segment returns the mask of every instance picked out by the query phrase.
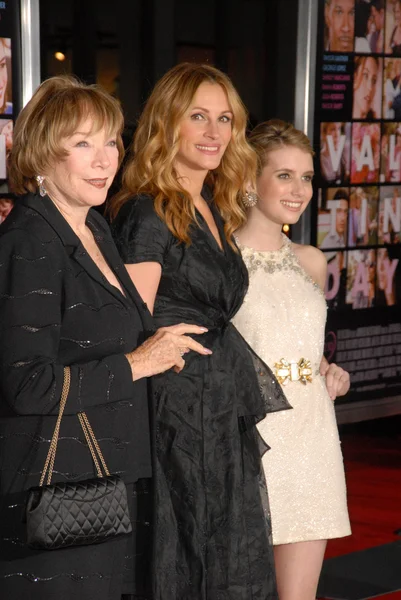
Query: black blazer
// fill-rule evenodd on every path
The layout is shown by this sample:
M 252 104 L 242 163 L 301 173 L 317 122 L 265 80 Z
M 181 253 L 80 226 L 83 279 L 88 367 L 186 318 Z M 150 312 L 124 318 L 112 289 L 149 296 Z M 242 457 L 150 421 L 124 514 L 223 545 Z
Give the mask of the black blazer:
M 130 366 L 124 354 L 135 348 L 153 328 L 152 318 L 132 283 L 115 247 L 106 222 L 96 211 L 90 209 L 87 221 L 103 254 L 125 290 L 126 297 L 107 281 L 85 250 L 77 236 L 48 197 L 29 195 L 17 202 L 13 211 L 0 228 L 0 499 L 38 484 L 54 427 L 62 386 L 64 365 L 71 366 L 71 387 L 63 420 L 55 467 L 57 480 L 78 480 L 93 475 L 93 465 L 76 415 L 78 411 L 85 410 L 101 446 L 110 471 L 121 474 L 128 483 L 150 475 L 148 383 L 146 378 L 133 383 Z
M 85 410 L 98 439 L 110 471 L 121 474 L 127 483 L 128 497 L 132 510 L 135 505 L 134 480 L 151 475 L 150 460 L 148 380 L 142 379 L 133 384 L 131 370 L 124 354 L 135 348 L 153 327 L 152 319 L 134 287 L 116 250 L 106 223 L 96 211 L 89 211 L 87 222 L 103 254 L 125 290 L 125 296 L 108 282 L 85 251 L 80 241 L 50 199 L 30 195 L 18 201 L 0 231 L 0 597 L 39 600 L 69 600 L 74 597 L 83 600 L 120 600 L 122 592 L 133 593 L 132 584 L 124 588 L 123 580 L 133 567 L 137 544 L 135 526 L 133 536 L 118 538 L 104 544 L 47 552 L 32 551 L 25 545 L 25 527 L 21 519 L 27 488 L 38 484 L 54 427 L 62 385 L 64 364 L 71 367 L 72 382 L 63 419 L 55 464 L 54 481 L 85 479 L 94 475 L 93 464 L 75 413 Z

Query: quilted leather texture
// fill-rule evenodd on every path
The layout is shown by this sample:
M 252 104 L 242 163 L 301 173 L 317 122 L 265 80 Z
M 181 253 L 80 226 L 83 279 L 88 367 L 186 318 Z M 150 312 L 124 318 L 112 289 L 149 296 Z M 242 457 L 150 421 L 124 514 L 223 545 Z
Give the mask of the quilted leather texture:
M 105 541 L 112 537 L 128 534 L 132 531 L 132 527 L 129 515 L 126 488 L 124 483 L 118 476 L 112 475 L 107 477 L 90 479 L 76 483 L 66 482 L 55 483 L 47 486 L 33 488 L 29 489 L 26 510 L 27 532 L 27 542 L 29 546 L 42 549 L 53 549 L 98 543 Z

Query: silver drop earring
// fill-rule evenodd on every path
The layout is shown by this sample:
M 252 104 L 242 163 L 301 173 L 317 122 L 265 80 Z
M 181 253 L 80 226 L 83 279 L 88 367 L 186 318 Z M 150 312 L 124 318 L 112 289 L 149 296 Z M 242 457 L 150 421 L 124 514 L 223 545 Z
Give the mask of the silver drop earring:
M 256 205 L 258 201 L 258 197 L 256 193 L 251 191 L 246 191 L 244 196 L 242 198 L 243 205 L 247 208 L 251 208 L 255 206 Z
M 43 176 L 37 175 L 35 178 L 38 185 L 39 191 L 40 196 L 43 197 L 47 194 L 46 187 L 45 189 L 44 182 L 45 178 Z

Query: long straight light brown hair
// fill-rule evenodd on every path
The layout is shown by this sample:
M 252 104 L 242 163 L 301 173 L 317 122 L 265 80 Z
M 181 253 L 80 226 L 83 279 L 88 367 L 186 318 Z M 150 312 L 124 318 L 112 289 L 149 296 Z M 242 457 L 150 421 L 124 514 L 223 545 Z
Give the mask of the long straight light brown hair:
M 142 113 L 134 139 L 133 151 L 124 170 L 122 190 L 110 201 L 110 214 L 113 219 L 123 204 L 134 195 L 142 193 L 153 195 L 156 212 L 176 238 L 186 244 L 190 243 L 189 226 L 196 220 L 193 200 L 180 183 L 174 164 L 180 143 L 180 123 L 190 105 L 199 86 L 204 82 L 220 85 L 226 94 L 233 115 L 232 128 L 232 136 L 218 168 L 209 173 L 206 181 L 212 188 L 215 202 L 225 222 L 225 234 L 228 241 L 232 246 L 231 237 L 234 231 L 242 226 L 247 218 L 241 200 L 249 182 L 254 182 L 257 160 L 254 152 L 246 140 L 247 112 L 230 79 L 223 73 L 214 67 L 189 63 L 181 63 L 168 71 L 156 85 Z

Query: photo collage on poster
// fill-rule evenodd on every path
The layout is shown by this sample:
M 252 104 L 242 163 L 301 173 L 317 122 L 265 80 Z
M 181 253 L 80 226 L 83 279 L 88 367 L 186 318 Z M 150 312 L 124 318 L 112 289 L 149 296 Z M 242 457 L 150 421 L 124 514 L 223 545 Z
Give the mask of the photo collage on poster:
M 320 167 L 317 174 L 318 192 L 317 245 L 326 255 L 328 266 L 326 293 L 329 308 L 336 310 L 380 307 L 401 304 L 400 276 L 401 222 L 401 0 L 321 0 L 324 5 L 324 48 L 321 67 L 318 114 L 320 122 L 318 160 Z

